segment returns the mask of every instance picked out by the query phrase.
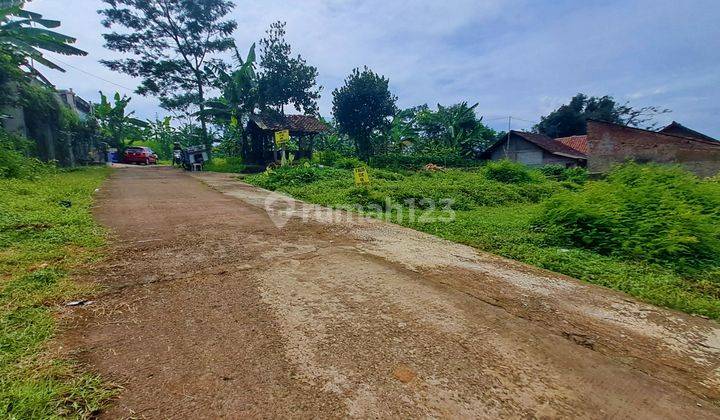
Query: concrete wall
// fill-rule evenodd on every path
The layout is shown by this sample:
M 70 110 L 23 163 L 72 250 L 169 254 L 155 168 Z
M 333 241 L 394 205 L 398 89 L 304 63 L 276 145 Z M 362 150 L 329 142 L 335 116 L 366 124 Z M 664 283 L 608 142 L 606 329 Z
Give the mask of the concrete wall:
M 508 144 L 506 139 L 506 141 L 494 150 L 491 152 L 491 160 L 498 160 L 507 159 L 520 162 L 529 165 L 542 165 L 543 161 L 543 150 L 531 143 L 523 139 L 516 136 L 512 136 Z
M 530 142 L 518 136 L 511 136 L 509 144 L 505 144 L 506 140 L 490 153 L 490 159 L 495 160 L 507 159 L 525 164 L 529 166 L 541 166 L 555 164 L 573 166 L 577 166 L 578 162 L 574 159 L 568 158 L 550 153 Z
M 711 142 L 695 140 L 607 123 L 592 121 L 588 121 L 588 148 L 589 153 L 588 168 L 591 173 L 600 173 L 608 171 L 613 164 L 621 163 L 631 160 L 641 163 L 653 162 L 658 163 L 675 163 L 680 164 L 700 176 L 711 176 L 720 172 L 720 142 L 716 145 Z

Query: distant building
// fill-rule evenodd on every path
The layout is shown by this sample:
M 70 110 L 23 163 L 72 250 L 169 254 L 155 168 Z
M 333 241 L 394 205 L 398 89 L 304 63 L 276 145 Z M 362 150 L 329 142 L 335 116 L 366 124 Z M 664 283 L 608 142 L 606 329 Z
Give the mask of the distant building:
M 258 115 L 253 115 L 248 122 L 247 131 L 251 139 L 248 155 L 249 161 L 261 164 L 277 160 L 278 158 L 274 144 L 274 132 L 288 130 L 291 137 L 297 140 L 298 148 L 295 158 L 311 158 L 314 147 L 314 139 L 316 135 L 325 131 L 327 127 L 323 122 L 312 116 L 300 115 L 284 115 L 266 112 Z
M 35 141 L 35 152 L 40 159 L 46 161 L 58 160 L 63 165 L 71 166 L 77 163 L 84 163 L 95 160 L 86 156 L 97 154 L 93 145 L 65 141 L 61 139 L 62 134 L 56 125 L 44 119 L 30 121 L 25 109 L 18 105 L 13 106 L 5 106 L 0 109 L 2 127 L 9 132 L 21 135 Z M 83 121 L 91 112 L 92 108 L 91 104 L 76 95 L 72 89 L 66 90 L 56 90 L 54 85 L 39 72 L 35 71 L 30 75 L 29 83 L 38 86 L 44 86 L 54 92 L 54 97 L 59 104 L 66 106 L 78 115 Z M 17 100 L 19 96 L 19 85 L 11 81 L 8 87 Z
M 716 141 L 708 136 L 674 123 L 658 132 L 629 127 L 600 121 L 588 120 L 587 144 L 588 166 L 589 171 L 595 173 L 607 172 L 612 165 L 630 160 L 642 163 L 662 163 L 679 164 L 700 176 L 711 176 L 720 172 L 720 142 Z
M 509 159 L 531 166 L 541 166 L 555 164 L 571 167 L 583 167 L 587 165 L 588 155 L 560 141 L 555 140 L 542 134 L 531 133 L 512 130 L 505 136 L 490 147 L 483 155 L 487 158 L 493 160 Z
M 660 133 L 673 135 L 678 136 L 691 138 L 699 140 L 716 141 L 717 140 L 709 136 L 686 127 L 681 124 L 677 122 L 673 121 L 671 124 L 659 131 Z
M 82 98 L 75 93 L 71 87 L 70 89 L 66 90 L 58 90 L 57 94 L 61 101 L 83 119 L 87 118 L 91 114 L 92 110 L 92 104 Z

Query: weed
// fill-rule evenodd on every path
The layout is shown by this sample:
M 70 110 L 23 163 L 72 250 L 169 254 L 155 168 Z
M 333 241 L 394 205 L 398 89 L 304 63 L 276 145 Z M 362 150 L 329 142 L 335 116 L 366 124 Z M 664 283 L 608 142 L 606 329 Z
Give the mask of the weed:
M 105 167 L 74 171 L 51 173 L 31 179 L 0 179 L 0 275 L 6 279 L 0 287 L 0 416 L 14 418 L 89 417 L 95 414 L 112 393 L 96 376 L 81 373 L 71 362 L 54 359 L 48 352 L 47 343 L 55 334 L 56 327 L 50 304 L 71 299 L 84 291 L 68 278 L 68 272 L 77 265 L 96 258 L 97 248 L 103 244 L 103 230 L 96 225 L 90 214 L 92 194 L 109 172 Z M 60 201 L 72 203 L 69 207 L 58 205 Z

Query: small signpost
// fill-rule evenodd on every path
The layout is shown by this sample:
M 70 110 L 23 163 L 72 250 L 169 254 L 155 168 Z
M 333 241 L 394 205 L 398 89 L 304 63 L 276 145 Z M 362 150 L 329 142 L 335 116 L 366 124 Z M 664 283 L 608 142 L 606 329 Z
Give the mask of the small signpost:
M 289 130 L 281 130 L 283 131 L 279 131 L 275 132 L 275 142 L 277 147 L 280 148 L 284 148 L 284 146 L 288 143 L 290 139 L 290 135 Z
M 368 172 L 366 167 L 358 167 L 354 169 L 354 175 L 355 185 L 359 186 L 360 185 L 370 186 L 370 180 Z
M 289 130 L 281 130 L 274 133 L 276 148 L 280 148 L 282 153 L 281 157 L 282 165 L 285 165 L 286 154 L 285 151 L 285 147 L 290 140 L 290 135 Z M 277 153 L 276 158 L 277 160 Z

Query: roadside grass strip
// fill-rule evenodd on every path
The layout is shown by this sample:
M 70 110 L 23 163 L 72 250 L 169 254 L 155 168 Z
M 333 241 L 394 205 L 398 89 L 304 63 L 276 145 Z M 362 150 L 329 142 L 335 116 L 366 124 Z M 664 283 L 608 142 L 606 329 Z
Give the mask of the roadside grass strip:
M 86 418 L 93 416 L 113 394 L 113 390 L 105 385 L 98 376 L 82 372 L 76 364 L 57 355 L 50 344 L 57 332 L 56 312 L 59 305 L 92 292 L 89 287 L 76 284 L 70 279 L 73 271 L 98 259 L 105 240 L 105 231 L 95 223 L 90 212 L 93 194 L 110 172 L 108 168 L 90 168 L 42 175 L 33 180 L 0 179 L 0 417 L 14 419 L 67 417 Z

